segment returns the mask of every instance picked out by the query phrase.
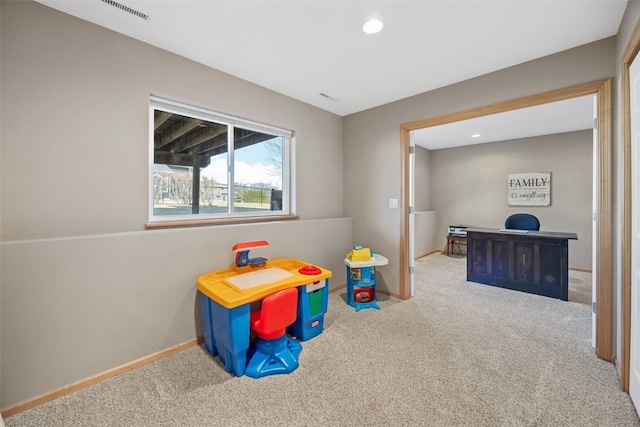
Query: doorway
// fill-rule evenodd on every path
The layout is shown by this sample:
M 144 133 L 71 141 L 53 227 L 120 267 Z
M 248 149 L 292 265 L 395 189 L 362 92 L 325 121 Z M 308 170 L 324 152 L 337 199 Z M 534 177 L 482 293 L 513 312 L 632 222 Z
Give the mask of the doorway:
M 596 338 L 595 342 L 596 356 L 609 362 L 613 361 L 611 343 L 612 306 L 611 293 L 611 175 L 611 79 L 605 79 L 571 87 L 516 99 L 473 109 L 408 123 L 401 126 L 401 148 L 403 155 L 402 168 L 402 202 L 403 212 L 401 221 L 400 264 L 400 294 L 402 298 L 408 298 L 410 293 L 410 268 L 412 264 L 410 259 L 410 247 L 412 243 L 410 232 L 410 158 L 411 132 L 422 128 L 441 125 L 548 103 L 588 95 L 597 95 L 597 134 L 598 146 L 594 151 L 596 168 L 598 172 L 595 195 L 597 211 L 596 229 L 594 242 L 594 256 L 597 304 L 596 309 Z

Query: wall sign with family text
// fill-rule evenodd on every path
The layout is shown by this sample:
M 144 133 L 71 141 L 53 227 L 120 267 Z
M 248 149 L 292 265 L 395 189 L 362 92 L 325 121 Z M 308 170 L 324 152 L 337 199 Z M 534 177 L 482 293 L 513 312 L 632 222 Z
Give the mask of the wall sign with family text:
M 549 206 L 551 201 L 551 172 L 531 172 L 529 173 L 508 174 L 508 206 Z

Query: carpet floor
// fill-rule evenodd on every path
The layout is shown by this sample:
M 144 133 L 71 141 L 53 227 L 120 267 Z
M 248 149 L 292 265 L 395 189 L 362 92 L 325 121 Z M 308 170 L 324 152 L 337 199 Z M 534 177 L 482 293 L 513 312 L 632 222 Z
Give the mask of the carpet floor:
M 290 374 L 265 377 L 257 380 L 228 374 L 216 358 L 211 357 L 200 345 L 6 419 L 6 426 L 408 426 L 640 426 L 640 420 L 628 395 L 621 391 L 614 366 L 595 357 L 591 343 L 590 273 L 571 272 L 572 291 L 569 302 L 467 282 L 465 259 L 434 254 L 416 261 L 415 296 L 406 302 L 379 294 L 380 310 L 367 309 L 357 312 L 346 304 L 346 289 L 330 294 L 323 334 L 303 343 L 299 369 Z

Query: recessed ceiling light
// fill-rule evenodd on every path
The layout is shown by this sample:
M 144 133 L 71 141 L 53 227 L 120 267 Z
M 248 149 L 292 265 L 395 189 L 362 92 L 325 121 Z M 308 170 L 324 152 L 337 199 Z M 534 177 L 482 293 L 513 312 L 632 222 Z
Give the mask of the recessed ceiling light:
M 383 27 L 383 23 L 380 21 L 376 19 L 372 19 L 368 21 L 362 27 L 364 32 L 368 34 L 374 34 L 380 32 Z
M 481 136 L 481 134 L 475 133 L 477 134 L 472 134 L 471 137 L 473 138 L 477 138 Z

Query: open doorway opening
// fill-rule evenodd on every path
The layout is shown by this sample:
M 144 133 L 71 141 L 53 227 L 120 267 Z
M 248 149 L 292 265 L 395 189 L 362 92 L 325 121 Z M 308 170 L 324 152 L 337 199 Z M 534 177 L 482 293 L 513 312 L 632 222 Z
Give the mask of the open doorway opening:
M 509 228 L 504 222 L 509 215 L 525 213 L 536 216 L 542 232 L 576 233 L 578 240 L 568 240 L 568 301 L 579 303 L 591 308 L 594 298 L 592 274 L 594 270 L 592 237 L 594 229 L 593 212 L 597 211 L 593 203 L 594 149 L 598 142 L 594 138 L 594 94 L 569 99 L 412 131 L 411 136 L 414 146 L 415 166 L 411 181 L 416 226 L 410 235 L 418 256 L 440 250 L 447 255 L 457 257 L 466 253 L 465 227 Z M 512 176 L 532 176 L 546 176 L 548 191 L 514 189 L 522 195 L 507 191 L 507 177 Z
M 408 298 L 410 290 L 410 277 L 412 261 L 409 257 L 412 245 L 410 229 L 412 208 L 409 203 L 411 190 L 410 173 L 410 149 L 412 132 L 423 128 L 443 125 L 544 104 L 590 95 L 597 96 L 597 148 L 594 152 L 597 184 L 594 195 L 596 210 L 594 217 L 596 229 L 594 236 L 594 257 L 597 305 L 595 309 L 596 313 L 596 355 L 602 359 L 612 362 L 611 339 L 611 256 L 610 252 L 611 238 L 611 182 L 610 175 L 611 119 L 610 104 L 611 80 L 607 79 L 499 103 L 470 110 L 445 115 L 405 124 L 401 128 L 401 136 L 402 150 L 405 154 L 402 167 L 403 178 L 402 205 L 403 209 L 400 260 L 401 297 Z

